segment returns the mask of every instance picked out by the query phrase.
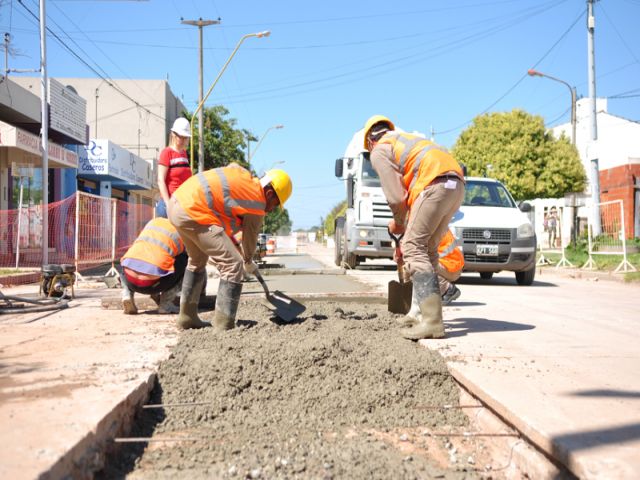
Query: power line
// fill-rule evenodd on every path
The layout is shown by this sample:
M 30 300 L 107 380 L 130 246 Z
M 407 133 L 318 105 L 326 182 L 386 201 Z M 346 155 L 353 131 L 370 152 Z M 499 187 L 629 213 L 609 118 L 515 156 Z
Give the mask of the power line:
M 583 17 L 585 12 L 583 9 L 582 11 L 562 35 L 532 67 L 533 69 L 540 64 L 551 52 L 568 34 L 582 17 Z M 482 115 L 488 111 L 513 91 L 529 74 L 525 73 L 502 95 L 495 101 L 481 112 L 477 115 Z M 459 129 L 470 123 L 473 119 L 465 122 L 453 128 L 438 132 L 434 132 L 434 134 L 445 134 Z
M 600 8 L 605 16 L 605 17 L 610 24 L 617 35 L 620 39 L 623 44 L 632 57 L 634 58 L 636 63 L 640 64 L 640 62 L 625 40 L 620 33 L 615 24 L 611 20 L 605 10 L 603 5 L 600 5 Z
M 396 49 L 386 54 L 381 54 L 361 60 L 349 63 L 348 66 L 353 67 L 359 64 L 365 63 L 373 59 L 382 61 L 371 66 L 358 68 L 342 73 L 314 80 L 268 89 L 261 90 L 253 93 L 249 97 L 236 95 L 219 100 L 225 103 L 233 103 L 234 99 L 253 101 L 285 97 L 333 87 L 364 79 L 369 79 L 375 76 L 397 71 L 398 66 L 414 65 L 416 61 L 421 61 L 441 55 L 501 31 L 512 27 L 536 15 L 547 12 L 549 7 L 558 5 L 563 2 L 550 1 L 546 4 L 519 12 L 517 18 L 509 18 L 500 24 L 449 42 L 439 46 L 432 47 L 430 51 L 421 50 L 417 53 L 398 58 Z M 332 81 L 349 76 L 357 76 L 352 79 L 300 91 L 291 93 L 291 89 Z M 259 95 L 281 91 L 286 90 L 285 94 L 262 98 Z M 431 41 L 416 44 L 410 49 L 404 51 L 420 49 L 424 44 L 431 44 Z M 383 58 L 391 56 L 391 61 Z M 379 70 L 372 74 L 371 70 Z
M 110 78 L 106 74 L 104 75 L 97 70 L 85 60 L 59 37 L 57 33 L 52 30 L 48 27 L 45 29 L 57 40 L 59 44 L 85 66 L 99 77 L 120 94 L 132 102 L 139 108 L 147 112 L 148 114 L 156 116 L 165 123 L 167 119 L 151 111 L 142 105 L 130 96 L 123 90 Z M 23 0 L 18 0 L 21 6 L 31 14 L 35 19 L 39 21 L 39 17 L 26 5 L 23 2 Z

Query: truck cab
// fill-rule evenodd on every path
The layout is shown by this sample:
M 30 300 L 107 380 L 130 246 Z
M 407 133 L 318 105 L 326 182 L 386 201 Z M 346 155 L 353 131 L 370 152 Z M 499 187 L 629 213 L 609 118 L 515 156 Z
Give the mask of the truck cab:
M 334 260 L 337 265 L 353 268 L 368 258 L 393 258 L 393 247 L 386 228 L 393 217 L 381 187 L 380 180 L 369 159 L 369 153 L 363 149 L 363 130 L 355 134 L 348 146 L 343 157 L 336 160 L 335 167 L 335 176 L 345 182 L 347 205 L 346 214 L 335 219 L 335 243 Z

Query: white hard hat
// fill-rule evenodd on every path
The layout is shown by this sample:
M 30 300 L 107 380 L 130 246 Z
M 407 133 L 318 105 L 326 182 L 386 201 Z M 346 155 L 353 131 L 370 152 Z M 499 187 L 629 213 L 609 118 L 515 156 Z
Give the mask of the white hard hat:
M 183 117 L 178 117 L 174 122 L 171 131 L 178 135 L 182 137 L 191 137 L 190 123 L 187 119 Z

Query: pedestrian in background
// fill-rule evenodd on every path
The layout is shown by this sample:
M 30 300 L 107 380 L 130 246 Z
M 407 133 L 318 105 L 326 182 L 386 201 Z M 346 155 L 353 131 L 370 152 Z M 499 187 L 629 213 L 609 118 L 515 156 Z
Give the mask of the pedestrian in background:
M 557 235 L 558 219 L 556 207 L 551 207 L 551 208 L 546 220 L 546 225 L 548 236 L 548 242 L 549 248 L 555 248 L 557 241 Z
M 376 114 L 366 122 L 364 129 L 364 148 L 370 152 L 370 161 L 380 178 L 382 188 L 394 217 L 389 223 L 390 232 L 397 235 L 404 234 L 402 242 L 402 252 L 406 268 L 413 284 L 412 308 L 403 320 L 404 326 L 400 332 L 407 339 L 444 338 L 444 327 L 442 319 L 442 300 L 438 279 L 439 258 L 438 246 L 454 214 L 461 204 L 464 197 L 464 174 L 459 164 L 445 149 L 417 135 L 397 132 L 393 123 L 386 117 Z
M 292 185 L 289 176 L 281 169 L 268 170 L 261 179 L 253 177 L 249 171 L 239 166 L 227 166 L 199 173 L 183 183 L 169 200 L 168 211 L 170 221 L 177 229 L 185 244 L 189 259 L 181 293 L 180 310 L 177 322 L 179 328 L 186 329 L 207 327 L 212 325 L 200 319 L 197 313 L 197 303 L 206 275 L 206 265 L 210 258 L 220 273 L 220 278 L 213 320 L 214 327 L 219 330 L 235 328 L 235 320 L 241 293 L 244 272 L 252 274 L 258 269 L 253 257 L 265 214 L 284 204 L 291 195 Z M 242 250 L 238 249 L 231 237 L 242 230 Z
M 188 145 L 191 136 L 190 123 L 186 118 L 178 117 L 174 122 L 170 132 L 169 145 L 161 151 L 158 163 L 158 175 L 157 182 L 161 197 L 156 204 L 156 209 L 155 213 L 157 217 L 167 217 L 167 205 L 170 198 L 174 191 L 185 181 L 192 176 L 189 160 L 186 149 Z

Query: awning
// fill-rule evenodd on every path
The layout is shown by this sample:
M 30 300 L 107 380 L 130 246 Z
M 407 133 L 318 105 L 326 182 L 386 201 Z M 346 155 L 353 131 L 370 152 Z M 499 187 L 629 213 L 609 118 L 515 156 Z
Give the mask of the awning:
M 155 173 L 154 162 L 143 159 L 106 139 L 91 139 L 87 147 L 79 147 L 80 157 L 78 167 L 78 177 L 92 180 L 97 182 L 110 181 L 113 187 L 124 190 L 148 190 L 154 188 Z
M 31 133 L 9 124 L 0 121 L 0 147 L 9 148 L 9 162 L 15 162 L 21 165 L 29 165 L 33 167 L 42 167 L 42 158 L 40 137 Z M 55 142 L 49 141 L 48 152 L 48 164 L 49 168 L 77 168 L 78 164 L 78 155 L 73 151 L 65 148 Z

